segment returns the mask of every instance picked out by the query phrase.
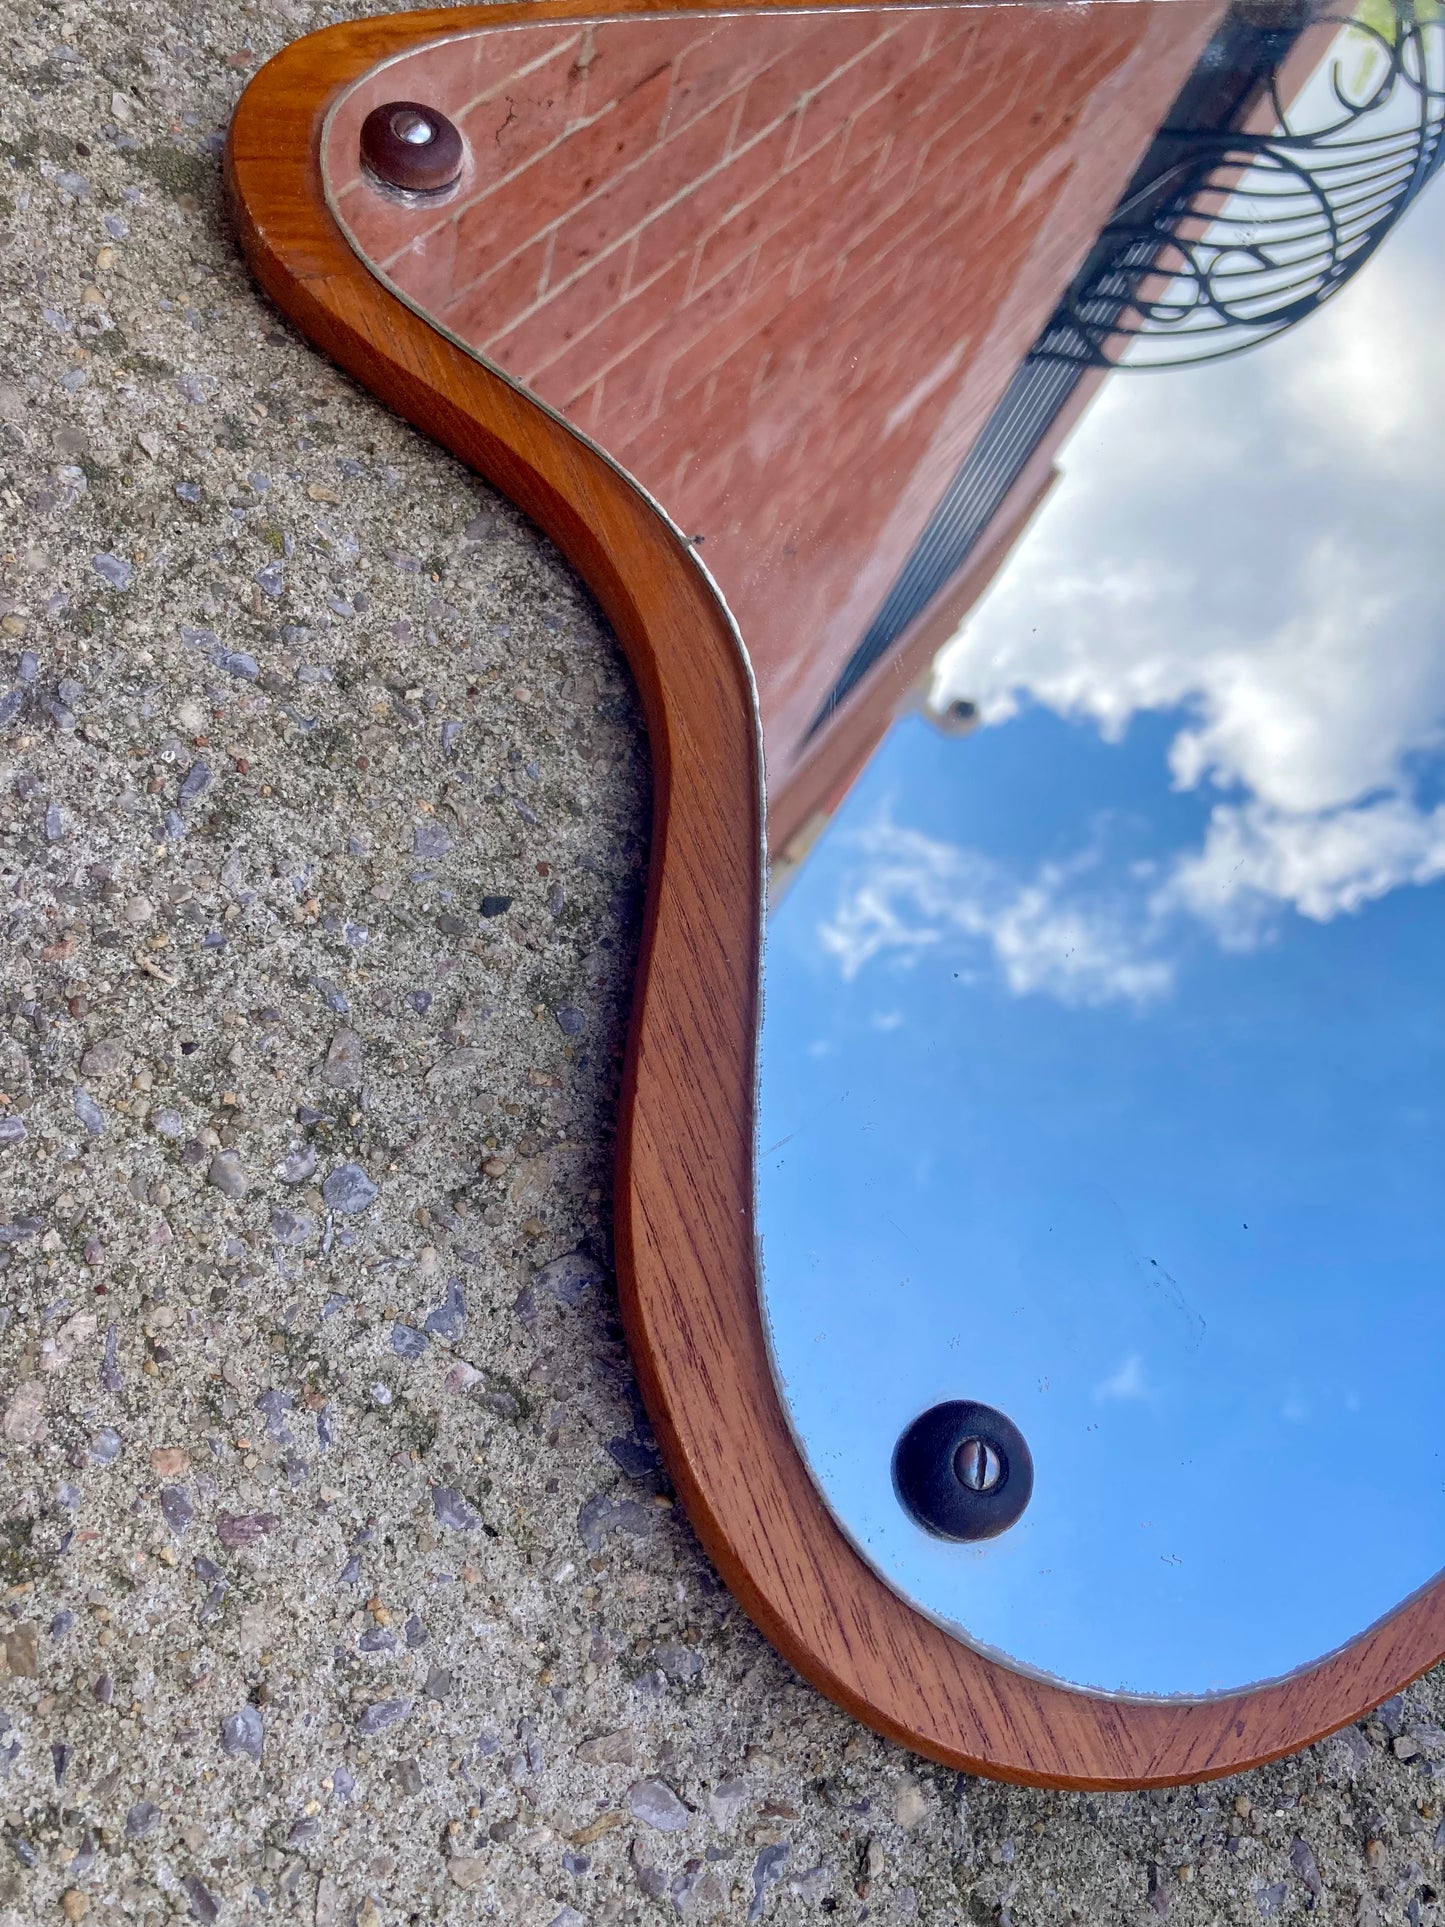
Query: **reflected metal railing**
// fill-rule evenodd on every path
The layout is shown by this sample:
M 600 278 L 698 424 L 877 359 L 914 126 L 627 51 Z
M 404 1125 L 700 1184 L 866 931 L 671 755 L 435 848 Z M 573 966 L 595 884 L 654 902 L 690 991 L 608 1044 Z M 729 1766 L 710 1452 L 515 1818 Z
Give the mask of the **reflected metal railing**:
M 1352 13 L 1299 4 L 1267 18 L 1241 8 L 1216 36 L 1074 279 L 961 466 L 808 731 L 814 738 L 869 673 L 962 569 L 1087 371 L 1176 368 L 1240 353 L 1298 324 L 1351 280 L 1445 163 L 1445 0 L 1364 0 Z M 1321 63 L 1285 101 L 1296 63 L 1322 33 Z
M 1334 44 L 1318 72 L 1286 103 L 1279 70 L 1270 75 L 1255 113 L 1262 129 L 1163 128 L 1155 144 L 1156 165 L 1147 181 L 1131 185 L 1031 355 L 1104 367 L 1179 367 L 1244 351 L 1299 323 L 1356 275 L 1445 161 L 1445 16 L 1436 0 L 1383 0 L 1354 12 L 1314 15 L 1308 33 L 1335 32 Z

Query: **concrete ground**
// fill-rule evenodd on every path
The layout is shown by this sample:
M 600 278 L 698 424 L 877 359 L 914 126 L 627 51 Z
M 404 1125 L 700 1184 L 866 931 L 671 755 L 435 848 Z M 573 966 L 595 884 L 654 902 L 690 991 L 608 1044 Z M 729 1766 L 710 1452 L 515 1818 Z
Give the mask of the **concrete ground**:
M 1155 1796 L 1061 1797 L 960 1779 L 876 1739 L 796 1680 L 722 1591 L 657 1473 L 619 1333 L 608 1263 L 611 1137 L 646 849 L 648 758 L 626 669 L 578 580 L 511 508 L 325 365 L 255 293 L 217 196 L 221 131 L 245 77 L 288 38 L 340 16 L 293 0 L 8 0 L 0 65 L 0 998 L 0 1921 L 361 1923 L 497 1920 L 542 1927 L 670 1918 L 1050 1923 L 1436 1920 L 1442 1875 L 1445 1682 L 1438 1677 L 1298 1760 L 1225 1784 Z

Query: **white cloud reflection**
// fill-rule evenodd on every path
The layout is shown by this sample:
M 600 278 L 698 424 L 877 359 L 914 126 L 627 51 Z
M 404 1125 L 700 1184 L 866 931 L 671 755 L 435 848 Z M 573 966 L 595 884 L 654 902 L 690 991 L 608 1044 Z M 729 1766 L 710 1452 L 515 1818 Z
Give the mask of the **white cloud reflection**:
M 1129 1353 L 1114 1373 L 1093 1388 L 1094 1403 L 1114 1402 L 1118 1401 L 1152 1403 L 1155 1397 L 1146 1382 L 1142 1358 L 1138 1353 Z
M 1227 948 L 1248 948 L 1259 939 L 1273 904 L 1290 904 L 1301 914 L 1320 923 L 1353 912 L 1401 885 L 1424 885 L 1445 876 L 1445 805 L 1427 811 L 1396 795 L 1357 808 L 1307 815 L 1282 812 L 1257 801 L 1243 806 L 1220 805 L 1213 810 L 1203 847 L 1179 860 L 1157 907 L 1176 902 L 1212 924 Z
M 1126 909 L 1116 912 L 1081 885 L 1092 866 L 1087 858 L 1071 866 L 1048 864 L 1023 881 L 982 855 L 898 825 L 885 812 L 849 840 L 856 867 L 832 917 L 819 927 L 819 942 L 850 981 L 872 959 L 884 953 L 903 961 L 943 946 L 982 944 L 1013 994 L 1045 993 L 1070 1006 L 1095 1006 L 1118 1001 L 1143 1002 L 1167 992 L 1173 980 L 1169 964 L 1139 955 L 1137 936 L 1128 926 Z
M 1032 704 L 1093 724 L 1115 742 L 1142 711 L 1176 717 L 1166 761 L 1174 789 L 1202 792 L 1210 806 L 1203 838 L 1122 898 L 1123 878 L 1051 866 L 1011 879 L 978 852 L 932 843 L 883 820 L 860 840 L 861 865 L 823 937 L 849 975 L 880 951 L 913 954 L 953 933 L 987 944 L 1008 987 L 1083 1004 L 1154 997 L 1169 989 L 1168 925 L 1182 916 L 1201 921 L 1230 949 L 1262 942 L 1289 911 L 1319 921 L 1354 912 L 1392 890 L 1445 877 L 1445 809 L 1427 787 L 1445 744 L 1445 463 L 1440 458 L 1445 406 L 1445 189 L 1426 195 L 1359 279 L 1297 330 L 1237 360 L 1178 374 L 1119 374 L 1105 386 L 1064 452 L 1062 481 L 989 595 L 938 663 L 935 698 L 974 701 L 985 726 L 999 726 Z

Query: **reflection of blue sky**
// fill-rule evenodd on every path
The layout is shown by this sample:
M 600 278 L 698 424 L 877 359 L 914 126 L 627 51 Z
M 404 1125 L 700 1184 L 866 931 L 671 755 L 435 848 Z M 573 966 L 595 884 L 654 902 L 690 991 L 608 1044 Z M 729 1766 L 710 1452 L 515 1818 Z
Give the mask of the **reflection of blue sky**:
M 1445 1183 L 1445 591 L 1442 586 L 1445 412 L 1445 190 L 1434 190 L 1351 289 L 1294 333 L 1232 364 L 1112 380 L 1063 454 L 1064 481 L 938 671 L 941 690 L 979 703 L 984 726 L 959 743 L 912 719 L 894 729 L 772 920 L 768 961 L 759 1184 L 768 1316 L 795 1423 L 830 1502 L 882 1570 L 933 1613 L 1021 1662 L 1082 1683 L 1144 1691 L 1203 1691 L 1279 1674 L 1343 1642 L 1445 1564 Z M 907 1524 L 888 1483 L 892 1443 L 918 1409 L 953 1395 L 995 1402 L 1019 1422 L 1036 1452 L 1036 1498 L 1015 1531 L 984 1549 L 940 1546 Z

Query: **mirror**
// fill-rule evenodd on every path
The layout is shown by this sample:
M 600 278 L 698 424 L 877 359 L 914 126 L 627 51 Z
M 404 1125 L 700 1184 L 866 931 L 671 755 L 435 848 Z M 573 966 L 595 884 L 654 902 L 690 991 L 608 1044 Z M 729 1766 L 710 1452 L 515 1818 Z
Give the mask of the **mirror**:
M 733 611 L 758 677 L 774 870 L 761 1067 L 758 1208 L 764 1314 L 781 1395 L 805 1462 L 843 1530 L 886 1582 L 944 1628 L 1018 1669 L 1109 1694 L 1198 1697 L 1285 1676 L 1356 1638 L 1445 1564 L 1445 1461 L 1436 1390 L 1445 1358 L 1445 602 L 1438 566 L 1445 394 L 1441 18 L 1409 7 L 1229 9 L 1179 4 L 951 8 L 485 28 L 425 45 L 369 73 L 331 108 L 321 144 L 328 203 L 361 257 L 412 307 L 545 402 L 635 478 L 684 533 Z M 457 158 L 422 181 L 407 147 L 437 151 L 454 128 Z

